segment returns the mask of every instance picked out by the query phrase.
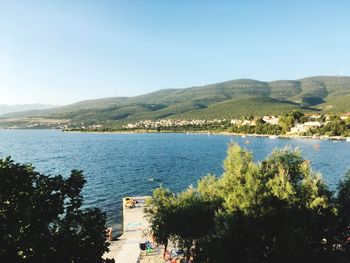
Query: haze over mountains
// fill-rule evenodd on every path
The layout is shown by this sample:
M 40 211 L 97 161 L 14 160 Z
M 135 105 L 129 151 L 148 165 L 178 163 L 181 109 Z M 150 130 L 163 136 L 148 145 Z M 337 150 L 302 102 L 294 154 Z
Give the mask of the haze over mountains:
M 58 106 L 59 105 L 40 104 L 20 104 L 12 105 L 0 104 L 0 115 L 6 114 L 9 113 L 19 112 L 35 110 L 40 110 L 53 108 L 57 108 Z
M 39 110 L 2 115 L 3 118 L 43 117 L 41 118 L 99 121 L 134 121 L 144 119 L 179 118 L 187 119 L 200 118 L 225 118 L 269 114 L 278 114 L 295 109 L 306 111 L 331 112 L 350 112 L 350 77 L 336 76 L 319 76 L 293 80 L 281 80 L 266 82 L 249 79 L 238 79 L 209 85 L 178 89 L 166 89 L 134 97 L 115 97 L 83 101 L 69 105 L 46 110 Z

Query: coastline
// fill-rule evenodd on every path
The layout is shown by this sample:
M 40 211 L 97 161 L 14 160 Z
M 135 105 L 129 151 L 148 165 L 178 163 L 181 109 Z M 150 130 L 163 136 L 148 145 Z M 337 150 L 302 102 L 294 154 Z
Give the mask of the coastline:
M 108 134 L 145 134 L 149 133 L 154 134 L 168 133 L 191 134 L 196 134 L 219 135 L 231 136 L 250 137 L 256 137 L 276 139 L 276 138 L 289 139 L 313 139 L 320 140 L 343 141 L 350 141 L 350 137 L 336 136 L 320 136 L 316 135 L 310 136 L 294 134 L 273 135 L 271 134 L 254 134 L 236 133 L 225 131 L 213 131 L 209 130 L 195 131 L 184 131 L 186 130 L 181 131 L 169 130 L 165 131 L 147 130 L 121 131 L 123 130 L 108 131 L 104 131 L 82 130 L 73 130 L 75 131 L 62 130 L 62 132 L 73 133 L 85 133 Z
M 161 134 L 163 133 L 170 134 L 168 133 L 189 134 L 218 135 L 230 136 L 251 137 L 256 137 L 276 139 L 276 138 L 287 139 L 314 139 L 318 140 L 341 141 L 345 141 L 350 142 L 350 137 L 338 136 L 330 136 L 320 135 L 322 136 L 316 135 L 310 136 L 294 134 L 272 135 L 274 134 L 255 134 L 241 133 L 237 133 L 226 131 L 199 130 L 198 131 L 194 130 L 163 130 L 159 131 L 155 130 L 121 130 L 101 131 L 93 130 L 72 130 L 54 129 L 66 133 L 77 133 L 100 134 L 123 134 L 127 135 L 138 134 Z M 52 130 L 50 129 L 12 129 L 0 128 L 0 130 Z

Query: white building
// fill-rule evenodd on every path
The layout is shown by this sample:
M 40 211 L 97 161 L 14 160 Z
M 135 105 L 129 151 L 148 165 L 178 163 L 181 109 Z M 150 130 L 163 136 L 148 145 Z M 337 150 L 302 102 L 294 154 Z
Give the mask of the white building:
M 297 124 L 293 127 L 291 129 L 290 133 L 302 133 L 306 132 L 310 129 L 313 128 L 317 128 L 322 126 L 323 125 L 319 122 L 315 122 L 317 121 L 313 122 L 306 122 L 301 124 Z
M 243 122 L 241 120 L 237 119 L 231 119 L 230 123 L 233 125 L 239 125 Z
M 273 125 L 277 125 L 279 120 L 279 118 L 274 116 L 263 116 L 263 121 L 266 123 Z
M 136 128 L 137 126 L 137 125 L 130 123 L 129 124 L 128 123 L 126 127 L 130 129 Z
M 244 126 L 255 126 L 256 124 L 255 120 L 249 121 L 251 120 L 244 120 L 241 125 Z

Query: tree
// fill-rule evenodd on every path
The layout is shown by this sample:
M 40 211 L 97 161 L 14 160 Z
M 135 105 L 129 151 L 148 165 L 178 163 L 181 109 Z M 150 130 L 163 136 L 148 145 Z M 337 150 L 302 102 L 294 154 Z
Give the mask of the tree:
M 171 239 L 188 252 L 190 243 L 195 249 L 194 262 L 245 262 L 249 263 L 262 262 L 285 262 L 289 263 L 300 262 L 346 262 L 350 243 L 350 218 L 348 210 L 350 202 L 350 174 L 343 180 L 339 187 L 339 194 L 336 198 L 329 190 L 319 175 L 313 172 L 309 162 L 302 158 L 300 151 L 287 149 L 275 150 L 263 161 L 259 163 L 254 162 L 253 154 L 233 143 L 228 149 L 227 157 L 224 162 L 224 172 L 221 177 L 207 176 L 200 180 L 196 188 L 190 188 L 179 194 L 173 194 L 168 190 L 160 189 L 156 190 L 150 202 L 151 210 L 146 210 L 150 220 L 151 226 L 156 236 L 165 233 L 163 241 Z M 159 194 L 163 190 L 163 201 L 159 202 Z
M 155 238 L 156 242 L 165 246 L 164 254 L 167 248 L 168 242 L 171 232 L 170 225 L 171 216 L 170 215 L 172 211 L 172 207 L 171 205 L 174 197 L 171 192 L 167 189 L 161 187 L 154 190 L 153 194 L 152 199 L 147 199 L 146 202 L 145 212 L 148 219 L 150 223 L 152 233 Z
M 296 262 L 307 258 L 311 261 L 318 257 L 317 253 L 322 233 L 331 223 L 327 221 L 328 209 L 328 199 L 329 193 L 323 183 L 311 170 L 308 162 L 304 161 L 299 152 L 287 150 L 275 150 L 266 160 L 259 164 L 255 163 L 252 154 L 237 145 L 230 145 L 228 155 L 224 163 L 224 174 L 220 179 L 225 201 L 223 205 L 226 209 L 218 213 L 216 227 L 219 231 L 216 236 L 215 242 L 208 242 L 206 250 L 219 251 L 208 255 L 210 262 L 222 262 L 229 259 L 234 254 L 237 262 Z M 303 226 L 303 221 L 311 223 Z
M 86 181 L 81 171 L 73 170 L 70 176 L 66 179 L 61 176 L 48 176 L 39 173 L 30 165 L 15 163 L 9 157 L 0 161 L 0 262 L 113 262 L 109 260 L 103 260 L 102 255 L 109 250 L 106 240 L 106 216 L 98 209 L 81 209 L 82 201 L 81 191 Z
M 147 201 L 147 205 L 145 211 L 151 223 L 151 230 L 155 237 L 157 242 L 164 245 L 166 250 L 169 239 L 176 243 L 185 250 L 187 259 L 189 259 L 191 247 L 209 234 L 214 225 L 214 218 L 218 203 L 201 197 L 196 189 L 190 188 L 176 196 L 172 195 L 168 189 L 159 188 L 154 191 L 153 198 Z
M 302 112 L 296 111 L 292 111 L 292 112 L 284 114 L 279 118 L 279 123 L 282 128 L 282 133 L 285 133 L 291 130 L 289 129 L 294 126 L 295 123 L 301 122 L 301 120 L 304 115 Z

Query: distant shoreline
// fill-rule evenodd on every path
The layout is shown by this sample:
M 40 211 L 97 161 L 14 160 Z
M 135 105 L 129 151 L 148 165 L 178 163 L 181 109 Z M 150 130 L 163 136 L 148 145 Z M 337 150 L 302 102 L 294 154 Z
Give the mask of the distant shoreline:
M 168 133 L 191 134 L 196 134 L 219 135 L 233 136 L 248 137 L 254 137 L 269 138 L 273 139 L 277 138 L 290 139 L 314 139 L 321 140 L 344 141 L 350 141 L 350 137 L 336 136 L 310 136 L 291 134 L 276 135 L 262 134 L 250 134 L 236 133 L 225 131 L 215 131 L 215 132 L 207 130 L 199 131 L 175 131 L 171 130 L 163 131 L 149 130 L 127 131 L 115 130 L 117 131 L 90 131 L 92 130 L 82 131 L 77 130 L 75 131 L 70 131 L 62 130 L 63 132 L 72 133 L 86 133 L 109 134 L 144 134 L 148 133 L 155 134 Z

